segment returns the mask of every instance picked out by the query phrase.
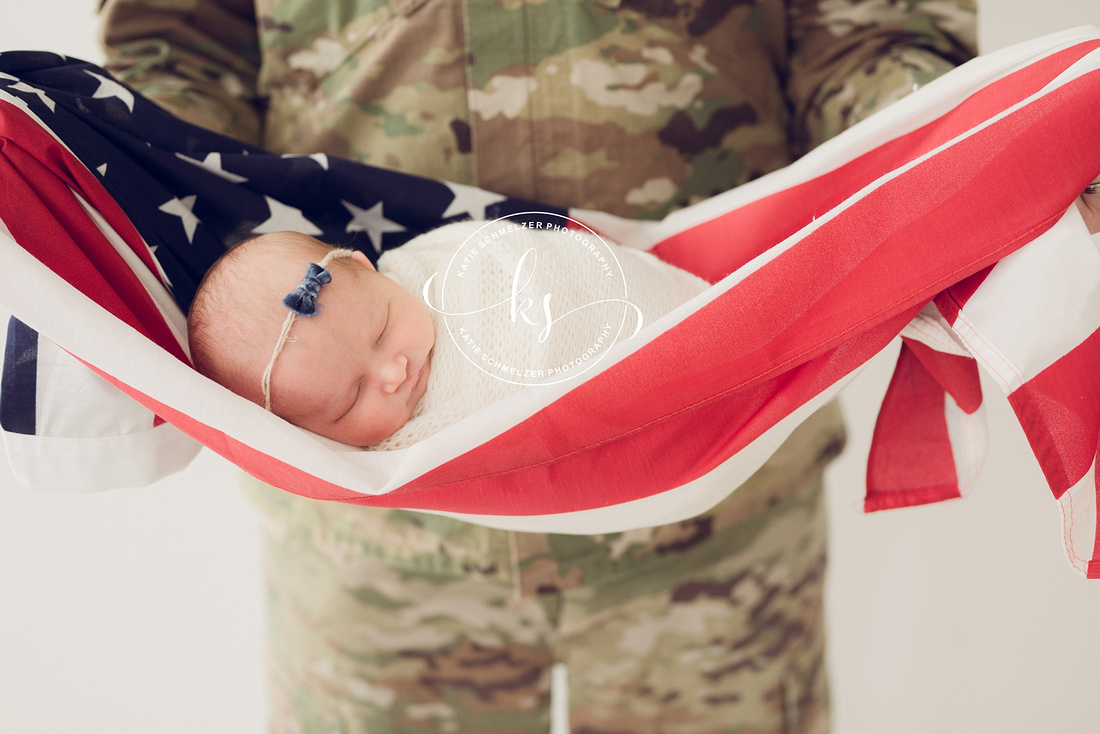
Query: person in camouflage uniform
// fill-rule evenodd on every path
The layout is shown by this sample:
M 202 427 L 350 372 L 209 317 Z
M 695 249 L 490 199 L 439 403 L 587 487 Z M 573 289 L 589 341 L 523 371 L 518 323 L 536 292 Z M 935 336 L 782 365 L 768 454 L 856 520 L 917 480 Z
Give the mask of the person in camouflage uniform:
M 974 0 L 254 0 L 105 0 L 103 35 L 110 70 L 180 117 L 281 153 L 323 152 L 562 206 L 598 209 L 629 217 L 655 218 L 779 168 L 831 136 L 973 55 L 975 44 Z M 263 521 L 268 582 L 272 732 L 535 732 L 548 730 L 552 665 L 566 664 L 571 731 L 594 733 L 826 732 L 829 726 L 822 613 L 826 537 L 822 474 L 845 440 L 838 409 L 832 404 L 809 418 L 753 477 L 710 511 L 694 519 L 665 526 L 599 536 L 511 533 L 422 513 L 354 507 L 305 499 L 248 481 Z

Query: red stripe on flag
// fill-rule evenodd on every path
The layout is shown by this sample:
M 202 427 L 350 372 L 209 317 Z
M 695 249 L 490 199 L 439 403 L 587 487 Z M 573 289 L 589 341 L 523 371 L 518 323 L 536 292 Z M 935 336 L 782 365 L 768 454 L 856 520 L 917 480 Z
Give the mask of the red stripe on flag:
M 362 495 L 319 478 L 277 458 L 267 455 L 154 399 L 93 366 L 88 366 L 130 397 L 256 478 L 293 493 L 317 499 L 367 505 L 506 516 L 549 515 L 608 506 L 678 487 L 707 472 L 759 436 L 771 423 L 849 372 L 853 366 L 871 358 L 914 314 L 908 313 L 873 329 L 854 343 L 733 394 L 681 409 L 675 414 L 573 451 L 562 442 L 577 427 L 609 418 L 606 404 L 589 404 L 584 412 L 571 414 L 546 410 L 455 460 L 386 495 Z M 622 395 L 632 392 L 629 383 L 620 383 Z M 698 376 L 681 375 L 684 384 Z
M 1055 497 L 1059 498 L 1085 475 L 1096 460 L 1097 446 L 1100 441 L 1100 330 L 1092 334 L 1080 344 L 1012 393 L 1008 399 L 1014 410 Z
M 96 179 L 63 145 L 14 105 L 0 100 L 0 215 L 17 243 L 56 274 L 112 314 L 148 337 L 182 361 L 188 362 L 184 352 L 139 279 L 72 195 L 70 187 L 97 209 L 153 271 L 157 272 L 136 230 Z
M 944 414 L 945 390 L 914 351 L 910 342 L 905 340 L 876 422 L 867 467 L 867 488 L 864 506 L 866 512 L 930 503 L 961 496 L 953 452 Z
M 936 351 L 922 342 L 906 339 L 905 343 L 914 356 L 918 359 L 931 376 L 940 384 L 965 413 L 972 414 L 981 406 L 982 398 L 980 379 L 977 363 L 974 358 Z
M 952 286 L 935 297 L 934 301 L 936 306 L 948 324 L 953 326 L 962 308 L 974 294 L 992 271 L 994 266 L 990 266 Z

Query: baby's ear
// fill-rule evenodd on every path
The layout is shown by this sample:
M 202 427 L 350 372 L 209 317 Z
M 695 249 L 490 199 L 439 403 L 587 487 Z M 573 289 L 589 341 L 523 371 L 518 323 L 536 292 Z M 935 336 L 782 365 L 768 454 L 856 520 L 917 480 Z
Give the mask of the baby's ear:
M 363 252 L 356 250 L 351 256 L 354 261 L 370 269 L 374 270 L 375 266 Z

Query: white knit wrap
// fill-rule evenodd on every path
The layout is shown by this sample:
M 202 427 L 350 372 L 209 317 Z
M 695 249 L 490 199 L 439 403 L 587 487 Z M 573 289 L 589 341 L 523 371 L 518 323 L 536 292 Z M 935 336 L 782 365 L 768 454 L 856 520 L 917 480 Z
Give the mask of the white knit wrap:
M 445 326 L 442 315 L 432 311 L 436 337 L 427 389 L 409 421 L 390 437 L 370 447 L 373 451 L 403 448 L 428 436 L 525 386 L 497 378 L 471 364 Z M 518 338 L 488 324 L 500 322 L 500 309 L 464 319 L 464 323 L 473 325 L 493 354 L 507 363 L 519 365 L 554 365 L 574 357 L 577 343 L 584 343 L 588 335 L 599 330 L 603 319 L 597 309 L 582 309 L 554 324 L 554 337 L 541 344 L 529 335 Z M 709 283 L 641 251 L 615 246 L 615 255 L 625 277 L 628 297 L 649 323 L 706 289 Z M 478 272 L 483 276 L 456 289 L 448 280 L 446 305 L 448 312 L 468 311 L 509 299 L 516 264 L 527 249 L 559 235 L 527 229 L 510 235 L 479 253 Z M 419 296 L 432 273 L 443 274 L 463 241 L 485 224 L 482 220 L 448 225 L 418 237 L 399 248 L 384 253 L 378 262 L 378 270 Z M 582 257 L 569 257 L 552 269 L 536 267 L 527 292 L 553 294 L 554 304 L 590 301 L 582 271 L 593 266 Z M 428 295 L 432 305 L 441 305 L 439 289 L 442 278 L 437 276 Z M 632 318 L 620 338 L 628 337 L 635 327 Z

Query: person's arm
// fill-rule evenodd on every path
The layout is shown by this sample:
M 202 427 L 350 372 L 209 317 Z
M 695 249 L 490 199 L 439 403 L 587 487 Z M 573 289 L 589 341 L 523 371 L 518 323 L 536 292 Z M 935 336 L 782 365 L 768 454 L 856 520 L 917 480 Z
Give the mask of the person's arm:
M 788 0 L 790 54 L 787 93 L 792 106 L 791 137 L 796 154 L 801 154 L 975 55 L 976 45 L 976 9 L 974 0 Z
M 260 105 L 256 90 L 260 53 L 254 8 L 251 0 L 181 0 L 169 3 L 162 0 L 105 0 L 101 8 L 101 39 L 106 55 L 106 68 L 119 78 L 182 119 L 254 144 L 259 143 L 261 126 Z

